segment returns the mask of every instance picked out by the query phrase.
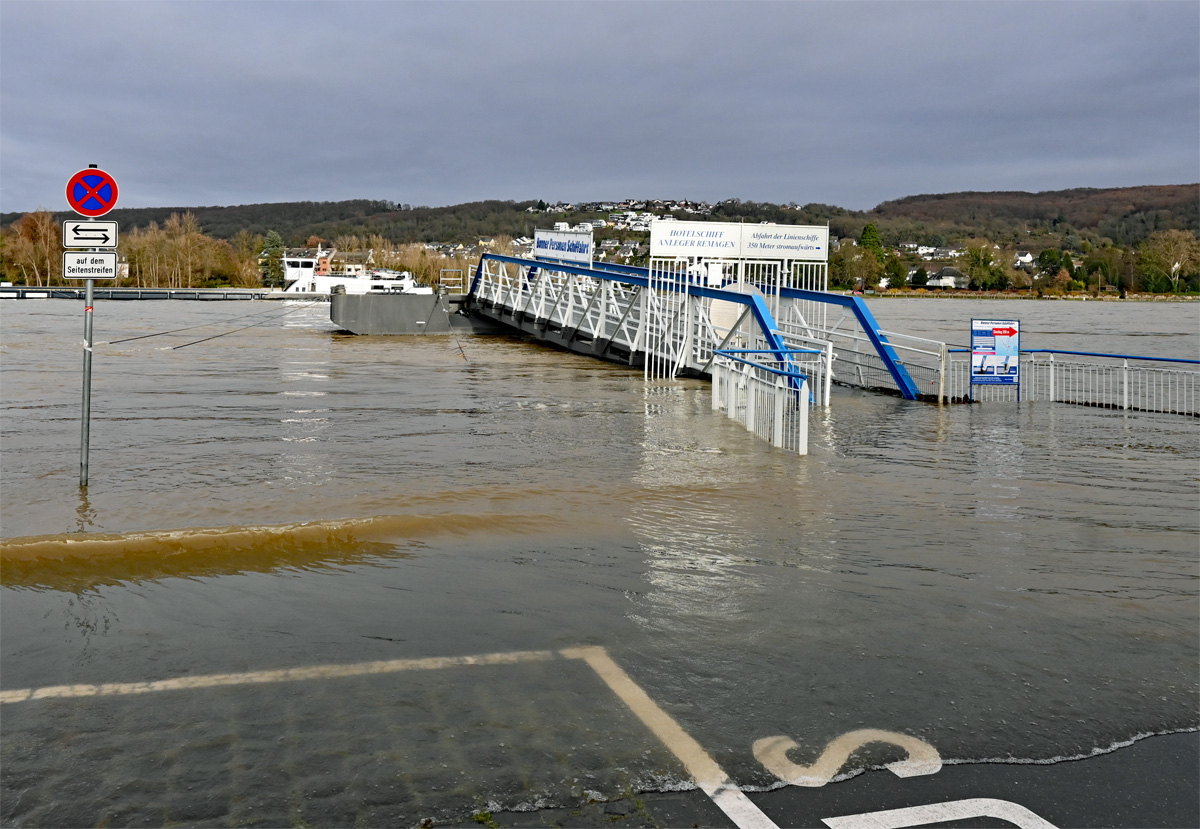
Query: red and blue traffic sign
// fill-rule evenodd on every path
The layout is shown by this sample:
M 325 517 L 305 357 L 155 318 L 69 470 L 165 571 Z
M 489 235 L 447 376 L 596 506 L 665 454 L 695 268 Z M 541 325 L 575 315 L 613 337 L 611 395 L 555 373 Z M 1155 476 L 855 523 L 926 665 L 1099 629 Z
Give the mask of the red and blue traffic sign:
M 115 207 L 118 196 L 118 187 L 114 178 L 102 170 L 95 168 L 88 168 L 78 172 L 69 180 L 66 189 L 66 197 L 70 206 L 76 213 L 88 217 L 96 217 L 106 214 Z

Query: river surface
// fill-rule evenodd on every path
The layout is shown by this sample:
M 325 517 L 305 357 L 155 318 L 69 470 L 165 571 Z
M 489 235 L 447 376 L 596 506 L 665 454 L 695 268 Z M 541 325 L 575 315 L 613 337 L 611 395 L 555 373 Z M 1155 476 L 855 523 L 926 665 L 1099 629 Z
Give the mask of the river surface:
M 324 303 L 96 302 L 89 488 L 79 485 L 82 302 L 5 301 L 2 311 L 0 690 L 198 679 L 141 693 L 32 699 L 3 704 L 3 820 L 6 825 L 396 825 L 468 820 L 473 810 L 530 809 L 691 786 L 684 768 L 570 648 L 599 647 L 746 789 L 782 785 L 752 752 L 759 738 L 790 737 L 792 762 L 810 765 L 839 734 L 884 728 L 925 741 L 947 762 L 1050 762 L 1113 750 L 1149 734 L 1196 729 L 1200 642 L 1198 495 L 1200 435 L 1195 418 L 1032 403 L 944 407 L 835 387 L 832 407 L 813 410 L 808 457 L 783 454 L 709 409 L 709 385 L 696 379 L 646 385 L 639 372 L 504 337 L 355 337 L 336 332 Z M 1200 304 L 877 300 L 869 304 L 884 329 L 966 344 L 971 317 L 1021 319 L 1022 346 L 1198 358 Z M 905 757 L 898 748 L 877 742 L 853 754 L 840 776 Z M 380 672 L 332 676 L 321 667 L 420 659 Z

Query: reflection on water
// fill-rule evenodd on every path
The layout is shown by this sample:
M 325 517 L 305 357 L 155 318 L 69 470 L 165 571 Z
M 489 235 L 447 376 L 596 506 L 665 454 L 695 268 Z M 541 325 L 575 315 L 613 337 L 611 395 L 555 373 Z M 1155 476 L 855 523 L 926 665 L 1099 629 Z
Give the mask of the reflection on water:
M 783 734 L 796 741 L 790 760 L 809 764 L 841 733 L 880 728 L 924 739 L 946 759 L 1043 759 L 1084 755 L 1145 733 L 1197 727 L 1196 476 L 1200 439 L 1189 419 L 1035 404 L 937 407 L 843 389 L 811 418 L 809 457 L 780 453 L 709 409 L 707 385 L 690 379 L 646 386 L 637 372 L 500 338 L 390 338 L 354 338 L 333 333 L 322 308 L 298 310 L 280 328 L 259 327 L 174 352 L 154 337 L 97 349 L 89 493 L 78 493 L 78 353 L 67 344 L 78 320 L 74 304 L 48 303 L 4 315 L 0 643 L 4 689 L 139 680 L 319 664 L 601 645 L 744 786 L 778 783 L 752 754 L 754 740 Z M 419 681 L 235 692 L 127 703 L 55 701 L 4 706 L 5 822 L 246 821 L 329 823 L 469 814 L 471 808 L 563 803 L 685 783 L 595 678 L 549 664 L 533 672 L 431 677 Z M 190 303 L 130 303 L 97 309 L 98 340 L 196 325 L 231 312 Z M 1156 309 L 1171 344 L 1194 319 L 1187 307 Z M 1087 306 L 1075 305 L 1054 337 L 1088 329 Z M 1022 303 L 1022 331 L 1037 335 L 1040 309 L 1064 304 Z M 854 757 L 849 768 L 889 760 L 885 747 Z M 91 796 L 112 757 L 107 806 Z M 933 314 L 973 314 L 969 304 L 942 303 Z M 902 305 L 876 308 L 884 322 Z

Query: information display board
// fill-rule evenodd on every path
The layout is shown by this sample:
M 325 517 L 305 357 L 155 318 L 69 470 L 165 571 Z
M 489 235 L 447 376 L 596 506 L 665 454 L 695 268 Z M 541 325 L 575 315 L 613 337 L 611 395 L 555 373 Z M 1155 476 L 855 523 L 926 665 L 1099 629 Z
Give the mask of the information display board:
M 593 260 L 593 234 L 591 230 L 557 231 L 539 229 L 535 231 L 533 254 L 535 259 L 574 263 L 590 266 Z
M 728 259 L 827 261 L 829 228 L 824 226 L 815 226 L 679 221 L 659 220 L 651 223 L 650 257 L 696 257 Z
M 983 320 L 971 319 L 971 355 L 970 376 L 972 385 L 1020 385 L 1020 322 L 1015 320 Z

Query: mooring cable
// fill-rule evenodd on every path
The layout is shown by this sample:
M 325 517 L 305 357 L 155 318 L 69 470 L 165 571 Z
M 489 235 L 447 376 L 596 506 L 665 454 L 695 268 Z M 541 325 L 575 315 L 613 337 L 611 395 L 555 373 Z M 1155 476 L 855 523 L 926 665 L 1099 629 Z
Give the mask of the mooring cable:
M 197 328 L 223 324 L 257 316 L 265 316 L 278 313 L 278 308 L 267 311 L 232 317 L 185 327 L 111 341 L 104 344 L 113 345 L 132 341 L 177 333 Z M 305 303 L 306 307 L 319 303 L 310 301 Z M 296 309 L 289 309 L 288 313 Z
M 172 347 L 172 350 L 176 350 L 215 339 L 252 328 L 267 322 L 270 322 L 301 310 L 306 310 L 317 303 L 309 303 L 299 308 L 293 308 L 286 312 L 253 324 L 187 343 Z
M 464 361 L 469 362 L 469 361 L 455 331 L 448 306 L 446 304 L 443 296 L 439 294 L 438 299 L 438 303 L 446 313 L 449 332 L 453 338 Z

